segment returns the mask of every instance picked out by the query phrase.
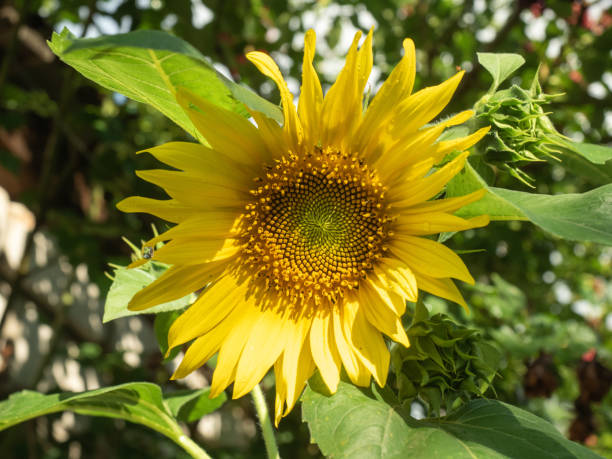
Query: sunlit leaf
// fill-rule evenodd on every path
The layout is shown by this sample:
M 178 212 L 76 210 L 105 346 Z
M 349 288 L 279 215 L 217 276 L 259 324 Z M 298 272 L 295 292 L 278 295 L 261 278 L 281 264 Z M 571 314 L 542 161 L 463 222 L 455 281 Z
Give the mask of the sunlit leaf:
M 370 391 L 342 382 L 333 396 L 326 395 L 324 385 L 319 377 L 312 378 L 304 395 L 302 410 L 304 419 L 308 424 L 313 442 L 317 443 L 324 455 L 338 459 L 358 457 L 362 459 L 414 458 L 461 459 L 519 458 L 523 459 L 598 458 L 593 452 L 565 438 L 548 422 L 526 411 L 498 401 L 482 399 L 471 401 L 458 410 L 443 418 L 418 421 L 408 416 L 400 406 L 394 406 L 384 402 Z
M 464 217 L 488 214 L 492 220 L 528 220 L 545 230 L 561 238 L 578 241 L 591 241 L 612 246 L 612 184 L 605 185 L 585 193 L 553 195 L 529 193 L 493 187 L 489 187 L 468 163 L 463 171 L 456 176 L 448 185 L 447 192 L 449 196 L 459 196 L 484 187 L 489 191 L 482 200 L 462 208 L 457 214 Z
M 494 82 L 489 92 L 494 92 L 500 84 L 504 81 L 515 71 L 522 66 L 525 62 L 524 58 L 521 55 L 509 53 L 477 53 L 478 62 L 492 75 Z
M 567 194 L 557 195 L 535 194 L 497 188 L 490 188 L 491 192 L 520 209 L 529 220 L 549 232 L 565 239 L 580 241 L 591 241 L 612 246 L 612 183 L 581 194 Z
M 0 430 L 2 430 L 35 417 L 55 412 L 67 410 L 86 415 L 119 418 L 132 422 L 144 425 L 172 438 L 182 434 L 182 431 L 163 402 L 161 389 L 157 385 L 149 383 L 129 383 L 81 393 L 61 393 L 46 395 L 31 391 L 23 391 L 11 395 L 8 400 L 0 403 Z
M 607 146 L 587 143 L 573 142 L 568 141 L 566 146 L 595 164 L 604 164 L 612 159 L 612 148 Z
M 280 109 L 248 89 L 233 82 L 217 72 L 207 59 L 195 48 L 181 39 L 164 32 L 151 30 L 140 30 L 118 35 L 87 39 L 74 39 L 66 29 L 60 34 L 54 33 L 49 45 L 53 52 L 66 63 L 88 78 L 106 88 L 120 93 L 130 98 L 153 106 L 196 138 L 199 134 L 188 117 L 176 102 L 174 95 L 177 87 L 183 87 L 215 104 L 248 116 L 244 105 L 261 112 L 278 121 L 282 120 Z
M 122 317 L 146 313 L 149 314 L 156 314 L 162 312 L 175 310 L 184 308 L 193 302 L 195 297 L 191 294 L 176 300 L 161 304 L 145 310 L 137 311 L 132 311 L 128 309 L 128 304 L 131 299 L 136 293 L 159 277 L 163 272 L 163 270 L 156 268 L 153 261 L 148 264 L 141 267 L 129 269 L 121 267 L 115 270 L 113 282 L 107 295 L 104 307 L 103 323 Z
M 210 388 L 203 389 L 180 391 L 166 394 L 164 399 L 174 417 L 180 421 L 191 422 L 197 420 L 219 408 L 225 402 L 227 398 L 224 392 L 215 398 L 209 398 Z

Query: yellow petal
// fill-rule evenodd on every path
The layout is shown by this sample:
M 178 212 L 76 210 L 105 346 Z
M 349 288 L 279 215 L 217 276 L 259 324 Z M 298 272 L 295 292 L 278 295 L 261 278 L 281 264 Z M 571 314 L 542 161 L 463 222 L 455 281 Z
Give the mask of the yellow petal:
M 202 288 L 208 283 L 217 278 L 223 271 L 226 268 L 227 260 L 222 260 L 200 265 L 173 266 L 168 269 L 156 280 L 141 290 L 137 292 L 129 302 L 128 309 L 136 311 L 144 310 L 153 306 L 177 299 L 181 298 Z
M 431 198 L 440 192 L 443 188 L 464 166 L 469 153 L 465 152 L 454 159 L 445 165 L 438 171 L 420 180 L 416 180 L 408 183 L 401 189 L 394 190 L 394 194 L 396 202 L 393 202 L 393 207 L 402 210 L 416 204 L 421 203 Z
M 275 426 L 277 427 L 283 415 L 284 409 L 286 403 L 287 393 L 287 384 L 284 378 L 277 376 L 283 373 L 283 362 L 282 357 L 275 362 L 274 366 L 274 370 L 276 378 L 275 385 L 276 392 L 275 403 Z
M 178 317 L 170 327 L 168 335 L 168 344 L 170 349 L 207 333 L 229 315 L 237 305 L 242 304 L 245 299 L 245 289 L 237 286 L 234 279 L 229 276 L 224 276 L 215 283 L 209 286 L 200 296 L 197 301 Z
M 382 258 L 378 269 L 383 273 L 383 280 L 387 283 L 396 283 L 399 287 L 404 297 L 406 301 L 416 302 L 418 297 L 418 288 L 415 276 L 409 268 L 398 260 L 391 258 Z M 400 316 L 404 313 L 405 307 L 404 303 L 404 310 L 397 312 Z
M 197 265 L 228 258 L 234 255 L 239 251 L 239 247 L 233 245 L 229 239 L 174 239 L 153 253 L 152 259 L 173 265 Z
M 346 314 L 344 314 L 344 331 L 348 341 L 352 344 L 355 353 L 362 363 L 373 376 L 378 385 L 382 387 L 385 385 L 387 377 L 390 358 L 390 354 L 383 338 L 380 332 L 368 322 L 363 312 L 363 308 L 356 302 L 348 302 L 345 307 Z
M 183 378 L 195 370 L 207 363 L 219 349 L 221 345 L 231 330 L 234 324 L 232 320 L 225 319 L 206 334 L 198 338 L 190 345 L 177 369 L 175 371 L 170 379 L 174 380 Z
M 465 72 L 461 71 L 449 79 L 439 85 L 426 88 L 415 93 L 406 99 L 397 109 L 391 133 L 394 138 L 399 138 L 418 129 L 428 123 L 443 110 L 450 100 L 463 76 Z
M 346 313 L 342 307 L 339 311 L 332 312 L 332 323 L 334 336 L 338 351 L 347 374 L 353 384 L 364 387 L 370 384 L 371 375 L 354 351 L 352 343 L 346 339 L 344 328 L 345 330 L 344 317 Z
M 298 112 L 300 120 L 304 130 L 304 134 L 307 145 L 317 145 L 319 141 L 319 123 L 323 98 L 322 88 L 317 74 L 312 64 L 315 53 L 315 48 L 316 36 L 314 30 L 310 29 L 306 32 L 302 71 L 302 83 L 298 107 Z
M 378 163 L 377 169 L 382 181 L 387 184 L 390 188 L 386 199 L 393 200 L 391 196 L 396 196 L 403 197 L 404 189 L 413 182 L 421 179 L 427 175 L 432 169 L 434 165 L 433 158 L 429 157 L 409 165 L 403 170 L 397 167 L 392 167 L 393 161 L 386 162 L 382 161 Z
M 416 272 L 419 288 L 421 289 L 435 295 L 449 300 L 459 304 L 469 313 L 469 309 L 463 297 L 451 279 L 447 278 L 433 278 Z
M 340 379 L 340 358 L 335 343 L 332 327 L 331 318 L 331 313 L 324 316 L 316 315 L 313 319 L 312 326 L 310 332 L 310 345 L 313 358 L 318 368 L 322 378 L 331 393 L 335 393 Z
M 248 189 L 254 175 L 253 169 L 247 169 L 243 165 L 232 160 L 225 155 L 200 144 L 191 142 L 169 142 L 162 145 L 140 151 L 138 153 L 148 152 L 160 161 L 177 169 L 187 172 L 192 175 L 204 178 L 208 183 L 216 183 L 222 185 L 227 184 L 231 187 L 240 189 L 244 188 Z
M 433 141 L 440 135 L 435 133 L 433 136 L 422 135 L 420 131 L 410 139 L 405 139 L 403 143 L 397 143 L 381 153 L 381 156 L 374 163 L 381 179 L 387 184 L 391 185 L 389 199 L 394 199 L 391 195 L 400 193 L 404 190 L 401 185 L 409 183 L 414 180 L 422 178 L 431 168 L 435 164 L 434 159 L 421 154 L 428 149 Z M 398 182 L 398 187 L 392 186 Z
M 226 155 L 239 163 L 244 163 L 256 166 L 271 159 L 265 147 L 255 126 L 242 116 L 218 106 L 198 96 L 183 88 L 179 88 L 176 95 L 178 102 L 199 131 L 214 149 Z
M 485 215 L 474 217 L 469 219 L 465 219 L 443 212 L 424 213 L 414 213 L 406 215 L 401 215 L 393 226 L 394 230 L 399 233 L 419 236 L 437 234 L 442 232 L 459 231 L 486 226 L 489 222 L 489 217 Z
M 433 240 L 405 235 L 396 235 L 390 244 L 391 251 L 403 262 L 413 270 L 431 277 L 438 278 L 450 277 L 464 281 L 473 285 L 474 281 L 467 268 L 459 256 L 449 248 Z
M 400 289 L 386 288 L 384 282 L 376 276 L 373 276 L 368 279 L 368 287 L 373 292 L 370 292 L 376 295 L 371 298 L 375 298 L 379 305 L 386 306 L 394 314 L 398 317 L 404 314 L 406 306 L 404 298 L 404 292 Z M 376 273 L 380 273 L 380 268 L 374 272 Z M 389 278 L 384 280 L 389 280 Z
M 387 306 L 384 299 L 380 297 L 381 290 L 377 291 L 366 281 L 359 290 L 360 304 L 368 321 L 381 332 L 385 334 L 398 343 L 408 346 L 409 342 L 398 315 Z
M 275 423 L 278 428 L 281 417 L 287 414 L 292 410 L 308 380 L 312 375 L 315 369 L 315 365 L 310 351 L 309 340 L 305 339 L 299 346 L 290 347 L 299 351 L 299 356 L 291 352 L 288 355 L 288 347 L 274 365 L 274 369 L 276 377 Z M 294 342 L 299 342 L 299 332 L 295 338 Z
M 238 398 L 248 393 L 263 377 L 278 358 L 285 347 L 290 331 L 293 331 L 289 320 L 277 312 L 269 309 L 260 312 L 257 322 L 253 327 L 243 349 L 237 366 L 232 398 Z
M 328 91 L 323 101 L 321 123 L 321 140 L 322 146 L 345 150 L 350 143 L 351 136 L 361 118 L 364 85 L 371 70 L 371 41 L 372 31 L 371 29 L 359 53 L 357 48 L 361 32 L 357 32 L 347 55 L 346 62 L 336 81 Z
M 287 144 L 285 136 L 282 129 L 276 121 L 267 117 L 265 114 L 254 111 L 250 111 L 251 114 L 257 124 L 262 140 L 265 144 L 272 158 L 278 159 L 286 155 L 292 147 L 291 144 Z
M 284 414 L 285 415 L 289 413 L 299 398 L 306 383 L 313 373 L 315 369 L 315 364 L 311 353 L 309 341 L 305 339 L 300 354 L 297 360 L 297 367 L 294 380 L 290 379 L 287 379 L 288 390 L 287 393 L 286 408 Z M 287 362 L 289 357 L 284 358 L 284 362 Z M 285 379 L 288 376 L 285 372 Z
M 406 137 L 401 137 L 389 146 L 376 163 L 378 171 L 388 184 L 395 180 L 405 184 L 407 180 L 406 174 L 410 174 L 410 166 L 411 166 L 431 157 L 432 161 L 435 165 L 438 161 L 437 156 L 432 154 L 432 146 L 447 127 L 463 123 L 473 116 L 474 112 L 471 109 L 460 113 L 450 118 L 431 127 L 422 129 L 418 131 L 409 133 Z
M 490 131 L 490 126 L 482 128 L 468 136 L 451 140 L 438 142 L 438 143 L 434 145 L 432 153 L 435 157 L 437 161 L 441 161 L 448 154 L 454 151 L 464 151 L 474 145 L 484 137 Z
M 261 314 L 261 310 L 253 305 L 252 302 L 241 308 L 242 315 L 234 321 L 234 326 L 225 339 L 220 349 L 217 359 L 217 365 L 214 372 L 211 387 L 210 397 L 213 398 L 217 396 L 235 379 L 238 363 L 244 347 L 252 332 Z
M 294 152 L 296 152 L 303 141 L 303 132 L 301 124 L 296 112 L 295 106 L 293 102 L 293 96 L 289 90 L 285 81 L 277 65 L 271 57 L 261 52 L 249 52 L 246 56 L 258 69 L 262 73 L 272 79 L 276 84 L 280 92 L 284 118 L 284 128 L 288 142 Z
M 225 239 L 235 236 L 237 223 L 239 220 L 239 216 L 236 212 L 224 211 L 195 212 L 194 215 L 161 234 L 147 241 L 146 246 L 154 246 L 156 243 L 170 240 L 174 238 L 191 239 Z
M 309 341 L 305 339 L 309 335 L 312 319 L 301 317 L 291 323 L 292 328 L 288 337 L 286 345 L 281 358 L 282 362 L 282 372 L 277 374 L 276 379 L 282 378 L 286 383 L 287 389 L 286 397 L 287 404 L 293 406 L 303 388 L 299 386 L 302 382 L 299 373 L 300 369 L 304 372 L 305 368 L 299 368 L 300 361 L 306 357 L 312 362 L 314 368 L 314 361 L 312 360 Z
M 379 140 L 380 131 L 385 130 L 389 121 L 392 117 L 396 106 L 411 94 L 415 77 L 415 50 L 414 43 L 409 38 L 403 41 L 404 55 L 400 62 L 393 70 L 369 105 L 354 140 L 352 150 L 365 157 L 369 157 Z
M 402 215 L 417 214 L 429 212 L 453 212 L 469 204 L 477 201 L 483 198 L 488 191 L 484 188 L 483 188 L 463 196 L 457 197 L 434 200 L 425 202 L 411 206 L 402 210 Z
M 178 223 L 186 219 L 193 214 L 194 208 L 178 201 L 174 199 L 164 200 L 160 200 L 137 196 L 131 196 L 120 201 L 116 206 L 120 211 L 128 213 L 147 213 L 170 222 Z
M 373 26 L 369 31 L 364 42 L 360 48 L 357 55 L 357 63 L 358 85 L 360 91 L 362 94 L 372 69 L 373 61 L 372 43 L 373 35 Z
M 155 170 L 140 170 L 135 172 L 137 176 L 164 189 L 168 195 L 180 202 L 196 208 L 202 209 L 211 208 L 211 202 L 217 208 L 224 207 L 242 209 L 243 203 L 248 197 L 248 190 L 239 190 L 215 184 L 205 182 L 202 178 L 191 175 L 184 172 L 157 169 Z M 197 189 L 197 193 L 193 192 Z
M 400 282 L 394 277 L 390 275 L 386 270 L 382 269 L 381 264 L 377 265 L 379 266 L 374 266 L 373 272 L 374 274 L 370 279 L 370 283 L 374 283 L 382 289 L 388 292 L 393 292 L 399 296 L 404 299 L 404 305 L 406 299 L 408 295 Z M 405 310 L 402 311 L 402 315 Z

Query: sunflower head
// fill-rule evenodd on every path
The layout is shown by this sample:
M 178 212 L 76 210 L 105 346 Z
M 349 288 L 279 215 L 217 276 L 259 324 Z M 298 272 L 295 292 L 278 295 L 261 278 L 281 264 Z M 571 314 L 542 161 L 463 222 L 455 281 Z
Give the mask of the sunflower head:
M 254 123 L 181 89 L 176 98 L 209 145 L 173 142 L 146 150 L 176 170 L 139 171 L 140 177 L 164 188 L 170 200 L 129 197 L 117 206 L 126 212 L 146 212 L 177 224 L 146 244 L 165 242 L 150 258 L 172 265 L 163 276 L 133 296 L 129 308 L 139 310 L 204 289 L 194 304 L 173 323 L 168 336 L 170 348 L 191 342 L 173 378 L 182 378 L 219 353 L 211 390 L 213 397 L 232 383 L 234 398 L 248 393 L 273 365 L 276 376 L 276 422 L 292 409 L 309 377 L 317 368 L 330 391 L 335 393 L 343 367 L 353 384 L 368 385 L 372 377 L 381 386 L 386 382 L 390 356 L 383 334 L 403 346 L 410 345 L 401 321 L 407 301 L 416 302 L 419 288 L 468 307 L 451 279 L 474 282 L 458 255 L 427 236 L 487 225 L 488 216 L 463 219 L 452 213 L 483 196 L 484 190 L 466 196 L 433 200 L 465 163 L 468 149 L 488 132 L 488 127 L 460 139 L 437 141 L 445 128 L 466 122 L 474 113 L 467 110 L 436 124 L 428 125 L 448 103 L 464 72 L 460 72 L 441 84 L 413 93 L 416 54 L 411 39 L 404 40 L 404 55 L 364 113 L 363 93 L 372 65 L 372 30 L 359 48 L 361 33 L 356 34 L 339 77 L 325 95 L 312 65 L 315 49 L 314 31 L 306 33 L 300 100 L 296 109 L 292 96 L 275 62 L 263 52 L 248 53 L 247 58 L 279 86 L 284 122 L 282 126 L 259 111 L 251 111 Z M 436 167 L 449 153 L 458 152 L 454 159 Z
M 332 311 L 336 304 L 353 289 L 358 289 L 360 280 L 367 278 L 368 272 L 383 255 L 391 221 L 385 199 L 385 189 L 374 171 L 356 157 L 334 150 L 314 146 L 311 151 L 300 155 L 290 152 L 256 179 L 256 187 L 249 191 L 254 198 L 246 206 L 239 241 L 243 246 L 244 259 L 240 266 L 253 285 L 262 289 L 275 291 L 284 301 L 276 303 L 281 309 L 292 308 L 297 316 L 304 313 L 311 315 L 325 309 Z

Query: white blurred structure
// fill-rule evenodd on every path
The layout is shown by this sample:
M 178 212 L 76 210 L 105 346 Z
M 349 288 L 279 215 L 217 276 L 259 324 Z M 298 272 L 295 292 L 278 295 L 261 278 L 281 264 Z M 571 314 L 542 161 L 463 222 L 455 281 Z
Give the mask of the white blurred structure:
M 35 228 L 35 218 L 33 213 L 22 204 L 17 202 L 12 202 L 7 192 L 4 188 L 0 187 L 0 254 L 11 270 L 16 270 L 19 266 L 22 260 L 28 235 Z

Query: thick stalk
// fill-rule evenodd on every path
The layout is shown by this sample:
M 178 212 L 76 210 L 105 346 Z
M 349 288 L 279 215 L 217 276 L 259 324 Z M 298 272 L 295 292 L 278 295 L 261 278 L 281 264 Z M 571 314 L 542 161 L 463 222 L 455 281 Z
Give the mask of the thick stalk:
M 258 383 L 251 392 L 256 410 L 260 423 L 264 440 L 267 453 L 269 459 L 280 459 L 279 453 L 274 434 L 274 429 L 269 414 L 265 398 L 261 388 Z

